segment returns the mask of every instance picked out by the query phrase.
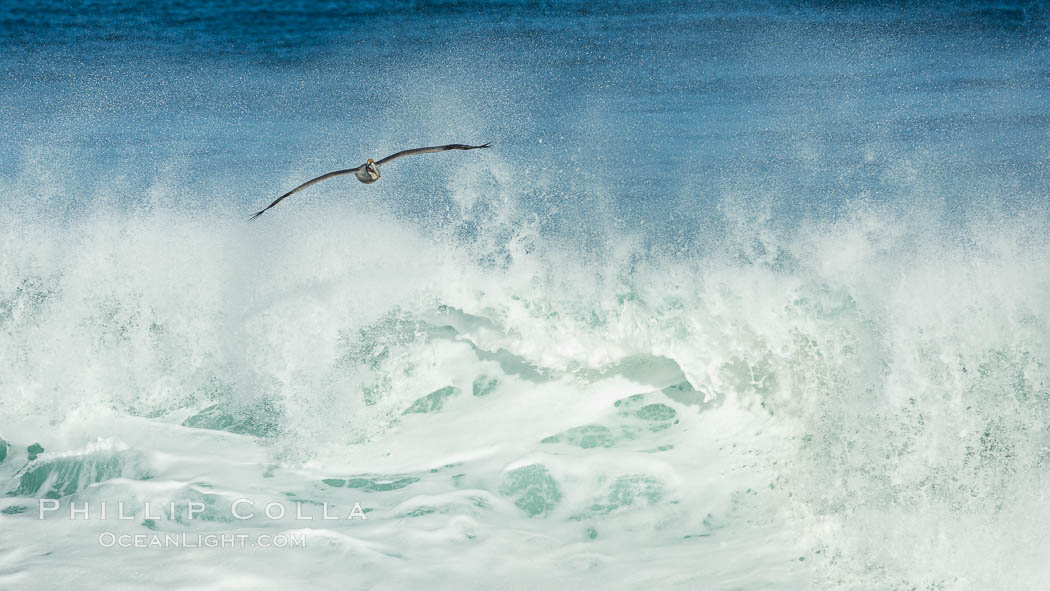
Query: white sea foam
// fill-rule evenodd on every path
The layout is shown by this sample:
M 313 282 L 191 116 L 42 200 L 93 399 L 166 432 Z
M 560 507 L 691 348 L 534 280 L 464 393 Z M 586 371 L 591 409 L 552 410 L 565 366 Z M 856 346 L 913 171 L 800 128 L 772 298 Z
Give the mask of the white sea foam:
M 0 214 L 0 358 L 3 364 L 0 422 L 11 447 L 0 471 L 5 493 L 2 586 L 23 587 L 43 577 L 72 580 L 86 569 L 113 580 L 148 571 L 154 584 L 223 588 L 285 588 L 315 573 L 364 588 L 434 587 L 649 586 L 660 588 L 881 587 L 1032 588 L 1047 577 L 1044 491 L 1048 483 L 1050 250 L 1045 212 L 944 217 L 936 208 L 853 205 L 840 216 L 783 227 L 727 200 L 721 245 L 666 255 L 613 228 L 599 242 L 543 234 L 525 213 L 475 223 L 472 237 L 345 205 L 292 209 L 250 226 L 218 208 L 186 213 L 172 208 L 95 207 L 93 213 L 60 220 L 31 207 Z M 100 533 L 305 532 L 306 548 L 155 550 L 124 554 L 96 543 Z M 258 509 L 272 503 L 327 504 L 343 518 L 360 502 L 367 520 L 235 519 L 230 507 L 240 498 Z M 62 463 L 74 484 L 25 486 L 26 447 L 36 442 Z M 68 520 L 69 505 L 125 501 L 136 520 Z M 204 505 L 204 519 L 150 519 L 141 508 L 148 501 L 153 507 Z M 37 498 L 55 490 L 62 509 L 39 521 Z M 462 220 L 483 197 L 458 198 Z

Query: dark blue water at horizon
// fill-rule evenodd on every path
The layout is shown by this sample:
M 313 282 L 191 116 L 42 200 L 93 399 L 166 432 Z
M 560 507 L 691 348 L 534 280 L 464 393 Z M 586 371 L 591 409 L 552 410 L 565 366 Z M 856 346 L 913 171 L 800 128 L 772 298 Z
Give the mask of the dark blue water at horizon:
M 742 192 L 773 201 L 785 219 L 830 212 L 849 200 L 911 201 L 922 198 L 908 174 L 921 176 L 925 193 L 969 203 L 994 189 L 1004 202 L 1031 202 L 1050 179 L 1047 167 L 1050 79 L 1046 8 L 1039 3 L 898 3 L 888 6 L 809 2 L 800 3 L 496 2 L 275 3 L 246 6 L 236 3 L 30 2 L 0 9 L 3 110 L 8 129 L 0 146 L 0 172 L 16 176 L 31 154 L 57 150 L 82 189 L 118 176 L 147 184 L 175 166 L 185 188 L 250 209 L 298 178 L 414 144 L 489 141 L 529 179 L 543 178 L 539 211 L 557 202 L 565 215 L 589 199 L 611 203 L 624 224 L 646 219 L 685 241 L 726 195 Z M 424 215 L 438 196 L 425 191 L 431 175 L 448 175 L 447 162 L 424 162 L 403 175 L 402 214 Z

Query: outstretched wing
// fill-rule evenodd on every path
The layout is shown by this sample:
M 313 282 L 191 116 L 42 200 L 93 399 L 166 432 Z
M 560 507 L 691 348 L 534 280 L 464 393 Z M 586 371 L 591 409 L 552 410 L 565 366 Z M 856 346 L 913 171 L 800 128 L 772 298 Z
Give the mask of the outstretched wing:
M 286 193 L 280 196 L 265 208 L 255 213 L 249 217 L 249 221 L 253 221 L 258 217 L 271 208 L 275 206 L 284 199 L 297 192 L 312 185 L 332 177 L 340 175 L 355 173 L 361 169 L 360 166 L 355 168 L 333 171 L 312 179 L 298 186 Z
M 446 151 L 449 150 L 469 150 L 481 148 L 486 148 L 490 147 L 490 142 L 482 145 L 474 146 L 462 144 L 452 144 L 440 146 L 428 147 L 412 149 L 401 151 L 386 157 L 376 162 L 375 165 L 382 165 L 385 163 L 401 157 L 417 154 Z

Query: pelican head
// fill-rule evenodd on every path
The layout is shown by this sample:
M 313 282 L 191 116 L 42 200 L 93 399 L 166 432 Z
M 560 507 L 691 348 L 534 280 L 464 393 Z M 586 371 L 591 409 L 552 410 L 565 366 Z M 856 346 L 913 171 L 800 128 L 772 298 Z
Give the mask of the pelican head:
M 378 166 L 373 159 L 368 159 L 366 163 L 357 171 L 355 173 L 356 178 L 361 182 L 367 184 L 375 182 L 381 177 Z

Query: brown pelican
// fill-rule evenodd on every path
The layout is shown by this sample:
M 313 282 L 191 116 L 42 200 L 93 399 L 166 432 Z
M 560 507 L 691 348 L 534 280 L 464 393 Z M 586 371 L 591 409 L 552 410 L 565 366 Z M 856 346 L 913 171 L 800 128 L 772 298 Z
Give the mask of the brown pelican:
M 314 184 L 335 176 L 353 173 L 360 182 L 367 184 L 373 183 L 381 178 L 380 167 L 386 163 L 401 157 L 418 154 L 451 150 L 469 150 L 490 147 L 490 142 L 482 145 L 474 146 L 462 144 L 453 144 L 404 150 L 388 156 L 378 161 L 369 159 L 363 164 L 355 168 L 346 169 L 330 172 L 307 181 L 279 197 L 266 207 L 250 216 L 249 221 L 253 220 L 291 195 Z

